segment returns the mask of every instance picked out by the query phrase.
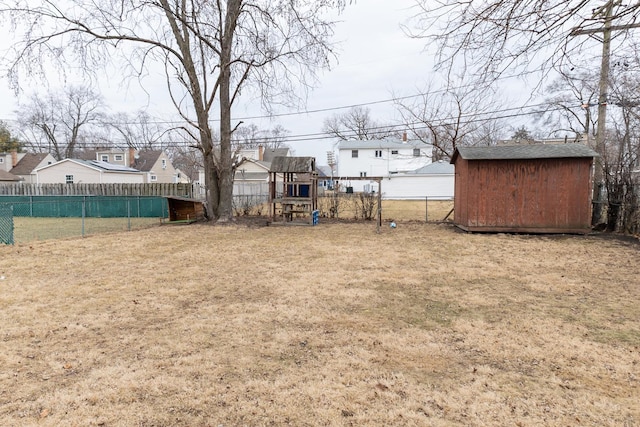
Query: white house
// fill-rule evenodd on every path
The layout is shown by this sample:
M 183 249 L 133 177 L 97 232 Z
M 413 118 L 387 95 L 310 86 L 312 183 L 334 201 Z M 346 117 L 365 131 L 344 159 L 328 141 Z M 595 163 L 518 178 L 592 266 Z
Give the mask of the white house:
M 36 183 L 65 183 L 69 184 L 80 183 L 145 183 L 145 173 L 129 167 L 95 160 L 89 161 L 74 159 L 65 159 L 58 162 L 41 167 L 35 170 L 36 178 Z
M 455 166 L 443 160 L 429 164 L 419 169 L 408 172 L 395 174 L 383 179 L 381 183 L 382 199 L 389 199 L 410 200 L 414 199 L 450 200 L 454 198 L 455 176 Z
M 31 184 L 36 182 L 36 175 L 35 170 L 41 167 L 52 164 L 56 162 L 55 158 L 50 153 L 18 153 L 15 157 L 17 160 L 10 172 L 23 180 L 21 181 L 27 184 Z
M 128 167 L 138 170 L 145 173 L 145 183 L 175 183 L 182 182 L 184 176 L 175 168 L 165 151 L 161 150 L 149 150 L 121 149 L 114 148 L 92 152 L 88 152 L 84 160 L 95 160 Z
M 338 172 L 337 177 L 359 177 L 363 178 L 370 177 L 381 177 L 388 178 L 395 175 L 417 170 L 432 162 L 432 145 L 416 140 L 386 140 L 373 140 L 341 141 L 338 146 Z M 351 182 L 347 181 L 340 184 L 349 187 L 355 191 L 377 191 L 377 184 L 373 181 L 352 180 Z

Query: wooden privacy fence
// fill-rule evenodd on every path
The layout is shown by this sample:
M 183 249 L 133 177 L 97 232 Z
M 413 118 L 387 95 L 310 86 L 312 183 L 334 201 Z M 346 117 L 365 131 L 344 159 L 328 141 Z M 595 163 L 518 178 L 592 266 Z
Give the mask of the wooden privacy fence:
M 81 195 L 104 196 L 175 196 L 189 198 L 198 198 L 193 184 L 177 183 L 117 184 L 36 184 L 12 183 L 10 184 L 0 184 L 0 195 L 49 196 L 64 196 Z

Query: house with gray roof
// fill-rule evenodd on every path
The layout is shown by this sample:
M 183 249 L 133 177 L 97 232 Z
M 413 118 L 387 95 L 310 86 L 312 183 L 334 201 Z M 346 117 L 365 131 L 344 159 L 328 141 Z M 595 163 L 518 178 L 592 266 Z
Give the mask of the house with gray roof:
M 35 169 L 36 183 L 64 183 L 68 184 L 87 183 L 145 183 L 145 173 L 133 168 L 129 167 L 96 160 L 65 159 L 55 163 Z
M 417 170 L 431 163 L 433 149 L 432 145 L 416 140 L 386 139 L 382 140 L 365 140 L 341 141 L 338 146 L 338 177 L 356 177 L 360 178 L 373 177 L 380 177 L 389 178 L 395 175 Z M 375 182 L 355 180 L 345 184 L 357 192 L 366 190 L 375 191 Z
M 50 153 L 17 153 L 17 162 L 10 171 L 12 174 L 21 178 L 22 182 L 29 184 L 36 182 L 36 177 L 35 170 L 41 167 L 52 164 L 56 162 L 55 158 Z
M 234 195 L 239 196 L 261 195 L 267 196 L 269 192 L 269 173 L 272 162 L 277 157 L 285 157 L 289 156 L 289 148 L 286 147 L 273 149 L 265 148 L 261 146 L 254 149 L 244 149 L 239 152 L 240 163 L 236 170 L 234 180 Z

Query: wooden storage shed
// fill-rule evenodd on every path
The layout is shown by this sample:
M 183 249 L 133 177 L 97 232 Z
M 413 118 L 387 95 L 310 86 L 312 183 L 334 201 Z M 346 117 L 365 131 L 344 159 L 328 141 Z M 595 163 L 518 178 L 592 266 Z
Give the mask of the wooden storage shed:
M 458 147 L 450 160 L 455 166 L 454 224 L 466 231 L 483 232 L 564 233 L 588 233 L 591 229 L 592 167 L 597 153 L 585 145 L 577 144 L 533 144 L 529 145 L 480 147 Z
M 169 210 L 169 222 L 192 222 L 204 219 L 205 217 L 205 210 L 203 202 L 194 199 L 171 196 L 167 198 Z

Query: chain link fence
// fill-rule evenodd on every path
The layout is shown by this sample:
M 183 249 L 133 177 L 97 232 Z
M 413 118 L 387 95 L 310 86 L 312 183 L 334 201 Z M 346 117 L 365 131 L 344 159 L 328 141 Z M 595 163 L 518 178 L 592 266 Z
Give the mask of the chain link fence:
M 0 196 L 0 241 L 5 244 L 22 243 L 31 241 L 83 236 L 100 233 L 132 230 L 157 225 L 169 216 L 166 198 L 151 196 L 114 197 L 78 196 Z
M 13 235 L 14 231 L 13 216 L 13 210 L 12 206 L 6 206 L 0 205 L 0 243 L 5 244 L 14 244 L 14 239 Z

